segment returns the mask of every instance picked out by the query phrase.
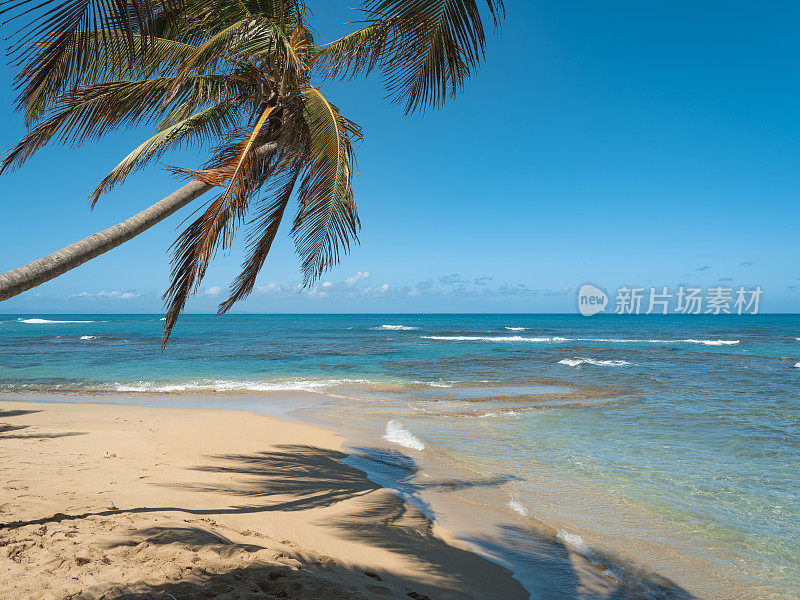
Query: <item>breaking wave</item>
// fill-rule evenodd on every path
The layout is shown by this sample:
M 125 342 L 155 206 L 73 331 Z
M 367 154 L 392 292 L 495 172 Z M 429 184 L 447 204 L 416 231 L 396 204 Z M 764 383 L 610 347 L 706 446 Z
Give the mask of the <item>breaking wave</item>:
M 381 330 L 402 331 L 406 331 L 417 330 L 417 327 L 401 325 L 395 325 L 385 324 L 372 328 L 375 330 Z
M 95 323 L 95 321 L 87 320 L 52 320 L 37 318 L 30 318 L 26 319 L 20 318 L 16 320 L 21 323 L 32 324 L 57 324 L 80 323 L 86 324 L 89 323 Z
M 332 379 L 330 380 L 294 380 L 269 382 L 257 381 L 209 380 L 170 384 L 161 384 L 145 381 L 126 384 L 117 383 L 115 389 L 119 392 L 154 392 L 161 393 L 195 391 L 222 392 L 249 391 L 275 392 L 280 391 L 303 391 L 320 393 L 325 389 L 344 384 L 365 383 L 373 383 L 367 380 L 357 379 Z
M 515 336 L 421 336 L 422 339 L 427 339 L 445 341 L 473 341 L 506 342 L 552 343 L 575 342 L 624 343 L 647 343 L 670 344 L 688 343 L 712 346 L 734 345 L 739 344 L 741 340 L 729 340 L 675 339 L 671 340 L 659 339 L 630 339 L 608 338 L 569 338 L 556 336 L 552 337 L 525 337 L 517 335 Z
M 701 344 L 711 346 L 736 345 L 740 343 L 740 340 L 705 340 L 685 339 L 687 340 L 682 340 L 683 342 Z
M 562 359 L 557 363 L 573 367 L 583 364 L 587 364 L 599 366 L 620 366 L 629 365 L 632 363 L 622 360 L 598 360 L 590 358 L 575 358 L 571 359 Z
M 539 337 L 526 337 L 518 336 L 421 336 L 422 339 L 427 339 L 445 341 L 479 341 L 502 342 L 543 342 L 568 341 L 567 338 Z
M 528 512 L 524 505 L 519 501 L 513 498 L 509 501 L 508 505 L 512 510 L 523 516 L 527 516 Z
M 414 450 L 421 451 L 425 449 L 425 444 L 406 429 L 396 420 L 392 420 L 387 423 L 384 439 L 388 441 Z

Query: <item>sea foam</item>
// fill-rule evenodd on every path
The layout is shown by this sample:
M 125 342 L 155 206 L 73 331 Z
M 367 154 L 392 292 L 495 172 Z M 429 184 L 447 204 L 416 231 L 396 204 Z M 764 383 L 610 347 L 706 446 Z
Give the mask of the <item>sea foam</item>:
M 571 359 L 562 359 L 557 363 L 573 367 L 583 364 L 587 364 L 599 366 L 621 366 L 632 364 L 623 360 L 598 360 L 590 358 L 575 358 Z
M 556 536 L 556 538 L 562 541 L 566 547 L 582 555 L 587 558 L 596 565 L 596 557 L 590 546 L 583 541 L 580 535 L 569 533 L 563 530 L 558 530 Z
M 543 337 L 539 338 L 516 336 L 421 336 L 422 339 L 426 339 L 446 341 L 479 341 L 502 342 L 541 342 L 566 341 L 566 338 L 547 338 Z
M 192 391 L 223 392 L 248 391 L 276 392 L 281 391 L 302 391 L 322 393 L 324 389 L 334 387 L 338 385 L 358 383 L 372 383 L 368 380 L 354 379 L 333 379 L 329 380 L 295 380 L 268 382 L 256 381 L 206 380 L 172 384 L 159 384 L 152 382 L 144 381 L 128 384 L 115 383 L 117 392 L 153 392 L 162 393 Z
M 701 344 L 705 345 L 712 346 L 735 345 L 741 342 L 738 340 L 703 340 L 687 339 L 683 342 Z
M 380 330 L 401 331 L 406 331 L 417 330 L 417 327 L 401 325 L 396 325 L 384 324 L 372 329 L 376 330 Z
M 569 338 L 557 336 L 551 337 L 525 337 L 517 335 L 515 336 L 421 336 L 422 339 L 427 339 L 443 341 L 472 341 L 505 342 L 553 343 L 570 342 L 625 343 L 647 343 L 670 344 L 687 343 L 713 346 L 734 345 L 739 344 L 741 340 L 721 340 L 681 339 L 668 340 L 664 339 L 633 339 L 611 338 Z
M 525 327 L 508 327 L 508 326 L 504 328 L 511 331 L 522 331 L 526 329 Z
M 397 420 L 390 420 L 387 424 L 385 433 L 383 437 L 388 441 L 414 450 L 421 451 L 425 449 L 425 444 L 406 429 Z
M 80 336 L 80 340 L 87 340 L 96 339 L 97 337 L 98 336 L 86 335 L 82 335 L 84 336 Z
M 29 324 L 55 324 L 78 323 L 93 323 L 96 321 L 86 320 L 50 320 L 38 318 L 30 318 L 26 319 L 20 318 L 19 317 L 18 322 Z
M 511 509 L 523 516 L 527 516 L 528 513 L 526 508 L 521 502 L 514 498 L 509 501 L 508 505 Z

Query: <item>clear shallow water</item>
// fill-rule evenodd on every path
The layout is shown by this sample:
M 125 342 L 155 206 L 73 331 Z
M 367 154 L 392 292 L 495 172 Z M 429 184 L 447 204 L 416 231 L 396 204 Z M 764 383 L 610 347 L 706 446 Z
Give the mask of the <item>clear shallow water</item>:
M 413 457 L 429 476 L 469 468 L 497 484 L 453 491 L 462 502 L 536 519 L 552 527 L 566 547 L 620 564 L 615 576 L 632 560 L 673 579 L 690 592 L 703 597 L 792 598 L 800 593 L 800 316 L 695 317 L 584 317 L 555 315 L 284 315 L 184 316 L 165 355 L 159 354 L 160 317 L 144 315 L 0 315 L 0 392 L 58 391 L 131 392 L 174 393 L 219 392 L 219 407 L 232 392 L 253 394 L 253 402 L 268 392 L 299 390 L 319 393 L 319 406 L 305 408 L 356 433 L 360 430 Z

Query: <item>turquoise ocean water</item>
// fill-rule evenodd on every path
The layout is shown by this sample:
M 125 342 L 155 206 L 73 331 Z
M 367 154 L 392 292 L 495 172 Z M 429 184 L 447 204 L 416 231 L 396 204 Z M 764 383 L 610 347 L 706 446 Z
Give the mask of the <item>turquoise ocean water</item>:
M 681 591 L 658 589 L 653 596 L 771 599 L 800 596 L 800 316 L 638 317 L 541 315 L 185 315 L 164 355 L 159 352 L 160 318 L 154 315 L 0 315 L 0 390 L 7 395 L 82 392 L 124 394 L 127 402 L 167 403 L 201 394 L 222 408 L 245 396 L 250 407 L 275 394 L 357 438 L 378 440 L 397 455 L 410 458 L 421 470 L 417 474 L 478 473 L 493 485 L 454 488 L 452 496 L 473 511 L 490 510 L 519 522 L 543 524 L 561 544 L 603 565 L 604 576 L 622 580 L 633 577 L 639 566 L 674 580 Z M 526 556 L 518 550 L 507 552 L 509 566 L 523 573 Z

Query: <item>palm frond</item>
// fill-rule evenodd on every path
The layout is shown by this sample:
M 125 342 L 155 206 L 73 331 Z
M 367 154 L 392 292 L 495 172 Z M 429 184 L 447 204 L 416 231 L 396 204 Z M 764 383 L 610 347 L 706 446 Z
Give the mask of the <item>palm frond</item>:
M 237 44 L 241 44 L 246 38 L 246 34 L 251 25 L 251 17 L 247 15 L 237 20 L 211 35 L 207 40 L 192 51 L 184 60 L 181 66 L 181 73 L 185 75 L 200 72 L 204 72 L 212 68 L 223 59 L 234 54 L 232 50 Z
M 189 77 L 201 73 L 214 71 L 222 61 L 228 61 L 242 69 L 246 69 L 252 63 L 256 61 L 264 63 L 266 72 L 272 74 L 267 78 L 263 78 L 266 85 L 273 86 L 277 79 L 283 78 L 284 86 L 293 84 L 307 68 L 307 64 L 313 54 L 312 46 L 306 39 L 305 30 L 299 21 L 294 30 L 286 32 L 275 21 L 254 15 L 248 15 L 229 25 L 213 35 L 184 59 L 176 85 L 181 85 L 183 77 Z
M 268 178 L 268 188 L 265 192 L 266 196 L 271 198 L 269 202 L 262 202 L 264 206 L 259 215 L 253 222 L 248 254 L 242 266 L 242 271 L 233 283 L 228 298 L 219 305 L 218 313 L 223 314 L 229 311 L 236 303 L 245 298 L 252 292 L 258 275 L 270 251 L 297 180 L 300 170 L 299 165 L 289 160 L 282 160 Z
M 162 129 L 150 138 L 142 143 L 125 157 L 98 185 L 90 197 L 91 204 L 93 208 L 100 196 L 115 186 L 121 184 L 129 174 L 142 168 L 152 161 L 157 159 L 167 151 L 189 143 L 202 144 L 212 139 L 220 137 L 229 129 L 235 126 L 237 118 L 242 111 L 241 105 L 227 98 L 203 110 L 197 112 Z
M 348 79 L 363 74 L 368 75 L 391 54 L 389 44 L 397 40 L 393 25 L 400 25 L 397 19 L 376 19 L 368 25 L 321 48 L 314 58 L 314 66 L 322 70 L 323 74 L 327 76 Z
M 217 248 L 227 249 L 236 230 L 243 220 L 251 197 L 261 186 L 268 171 L 268 158 L 266 150 L 259 152 L 252 151 L 254 145 L 271 109 L 266 109 L 246 139 L 225 146 L 218 151 L 209 168 L 199 171 L 176 170 L 212 185 L 225 186 L 225 190 L 215 198 L 205 212 L 184 231 L 173 245 L 174 251 L 171 283 L 164 295 L 167 305 L 162 342 L 162 349 L 168 340 L 172 329 L 190 296 L 196 291 Z M 263 139 L 259 142 L 263 150 L 267 141 Z M 271 154 L 277 149 L 277 145 L 271 144 Z
M 55 138 L 59 144 L 75 146 L 97 138 L 123 124 L 134 125 L 146 120 L 158 107 L 160 100 L 171 90 L 172 78 L 161 78 L 141 81 L 123 81 L 92 85 L 62 96 L 52 110 L 50 116 L 27 133 L 18 144 L 7 153 L 0 168 L 0 173 L 18 168 L 40 148 Z
M 159 19 L 173 22 L 183 0 L 6 0 L 0 3 L 0 16 L 6 16 L 3 26 L 17 26 L 10 38 L 14 41 L 7 52 L 20 64 L 28 60 L 36 50 L 36 42 L 46 39 L 49 47 L 48 56 L 38 56 L 42 73 L 41 77 L 46 78 L 51 70 L 57 69 L 59 58 L 69 46 L 77 64 L 84 65 L 89 61 L 93 40 L 90 32 L 104 30 L 119 30 L 124 37 L 128 58 L 132 60 L 146 49 L 149 41 L 157 35 L 157 23 Z
M 178 103 L 186 95 L 193 94 L 204 102 L 213 100 L 223 96 L 241 94 L 241 88 L 235 80 L 222 76 L 204 76 L 185 81 L 182 90 L 174 91 L 174 77 L 167 77 L 134 81 L 117 81 L 85 86 L 71 93 L 61 95 L 46 119 L 29 131 L 16 146 L 7 153 L 0 167 L 0 173 L 18 168 L 40 148 L 54 139 L 60 144 L 74 147 L 97 138 L 123 125 L 132 126 L 150 122 L 170 109 L 164 105 L 164 100 L 169 97 Z
M 334 42 L 319 52 L 317 62 L 330 76 L 351 77 L 380 68 L 392 101 L 405 103 L 405 112 L 410 113 L 428 107 L 437 108 L 448 98 L 459 93 L 484 56 L 485 36 L 479 0 L 368 0 L 364 7 L 367 25 L 362 29 Z M 483 0 L 495 25 L 499 26 L 504 14 L 503 0 Z
M 307 165 L 303 173 L 298 193 L 300 207 L 291 232 L 300 258 L 305 284 L 313 282 L 326 270 L 338 262 L 341 253 L 349 251 L 351 241 L 356 242 L 360 224 L 352 189 L 352 178 L 355 165 L 352 138 L 361 139 L 360 127 L 341 116 L 338 109 L 333 105 L 315 88 L 309 86 L 302 89 L 303 114 L 308 133 L 308 150 Z
M 139 37 L 133 39 L 134 55 L 130 55 L 128 48 L 129 41 L 124 32 L 117 30 L 102 30 L 70 34 L 65 44 L 58 44 L 56 38 L 52 37 L 37 42 L 35 52 L 17 74 L 14 84 L 21 90 L 17 100 L 17 107 L 25 110 L 26 121 L 29 126 L 48 109 L 61 93 L 72 91 L 77 87 L 114 80 L 147 79 L 156 75 L 165 76 L 174 75 L 178 66 L 197 48 L 193 45 L 175 40 L 156 37 L 150 38 L 145 49 Z

